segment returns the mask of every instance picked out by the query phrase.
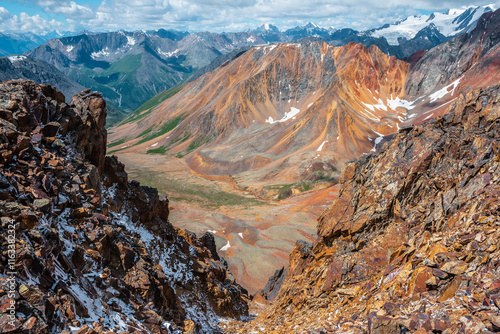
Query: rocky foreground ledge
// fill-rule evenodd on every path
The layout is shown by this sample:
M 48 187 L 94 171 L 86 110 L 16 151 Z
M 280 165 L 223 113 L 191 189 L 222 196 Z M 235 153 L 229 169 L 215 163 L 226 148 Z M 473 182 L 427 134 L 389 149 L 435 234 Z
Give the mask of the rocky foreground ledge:
M 207 234 L 198 239 L 191 233 L 174 228 L 168 221 L 168 199 L 159 196 L 155 189 L 140 186 L 136 181 L 128 182 L 124 166 L 114 157 L 105 157 L 106 143 L 106 104 L 99 93 L 85 91 L 75 96 L 70 104 L 64 103 L 64 96 L 52 87 L 27 81 L 13 80 L 0 84 L 0 311 L 0 333 L 7 333 L 174 333 L 218 333 L 220 317 L 242 318 L 248 315 L 246 291 L 237 285 L 216 252 L 213 237 Z
M 443 117 L 439 117 L 426 124 L 403 130 L 384 146 L 379 154 L 367 155 L 345 166 L 341 176 L 341 189 L 338 198 L 318 221 L 318 241 L 314 244 L 298 243 L 290 255 L 290 265 L 281 278 L 273 278 L 279 292 L 269 312 L 263 314 L 251 323 L 228 326 L 228 333 L 264 332 L 269 333 L 347 333 L 365 334 L 424 333 L 463 334 L 500 332 L 500 85 L 485 90 L 477 89 L 459 97 Z M 273 291 L 266 291 L 266 296 L 273 296 Z

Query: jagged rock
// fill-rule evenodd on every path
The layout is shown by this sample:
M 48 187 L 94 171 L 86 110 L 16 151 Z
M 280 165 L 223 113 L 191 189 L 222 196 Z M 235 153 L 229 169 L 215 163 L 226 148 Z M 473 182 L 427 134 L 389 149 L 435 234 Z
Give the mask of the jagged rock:
M 1 314 L 0 317 L 0 332 L 3 333 L 15 333 L 21 326 L 21 324 L 18 319 L 16 319 L 12 320 L 9 316 L 8 314 Z
M 48 212 L 50 209 L 51 205 L 51 201 L 48 199 L 35 199 L 33 203 L 34 207 L 41 211 Z
M 59 129 L 60 125 L 58 122 L 51 122 L 47 124 L 42 128 L 42 132 L 45 137 L 55 137 Z
M 272 302 L 276 297 L 283 282 L 286 275 L 287 270 L 283 267 L 281 269 L 277 270 L 267 283 L 265 287 L 254 296 L 254 300 L 259 301 L 265 301 Z
M 13 80 L 0 84 L 0 104 L 9 108 L 0 121 L 0 193 L 0 243 L 2 250 L 0 261 L 2 272 L 9 266 L 9 225 L 16 229 L 16 261 L 13 269 L 18 273 L 18 284 L 15 288 L 18 312 L 10 324 L 5 314 L 0 317 L 0 332 L 69 333 L 70 326 L 78 328 L 78 333 L 104 333 L 119 332 L 133 328 L 142 333 L 179 333 L 184 330 L 210 334 L 219 331 L 216 320 L 219 316 L 240 318 L 248 315 L 246 291 L 236 283 L 215 251 L 213 240 L 199 239 L 189 232 L 177 230 L 169 223 L 168 199 L 152 188 L 142 187 L 138 182 L 129 182 L 123 165 L 115 157 L 105 158 L 106 131 L 104 127 L 106 114 L 105 103 L 99 93 L 85 91 L 74 97 L 70 105 L 64 103 L 64 97 L 52 87 L 27 81 Z M 0 309 L 7 311 L 10 301 L 6 292 L 10 286 L 0 273 Z
M 112 157 L 107 156 L 105 159 L 105 174 L 104 172 L 105 179 L 108 185 L 118 184 L 118 186 L 122 187 L 127 184 L 128 180 L 128 176 L 125 170 L 125 166 L 119 162 L 116 156 L 110 156 Z

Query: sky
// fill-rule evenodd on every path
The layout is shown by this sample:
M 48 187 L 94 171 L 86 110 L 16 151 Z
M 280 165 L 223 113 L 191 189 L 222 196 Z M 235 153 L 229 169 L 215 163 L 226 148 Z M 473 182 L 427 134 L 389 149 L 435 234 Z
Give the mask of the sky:
M 312 22 L 324 27 L 349 28 L 364 30 L 379 27 L 386 23 L 392 23 L 412 15 L 428 14 L 434 11 L 443 11 L 447 9 L 492 4 L 492 0 L 479 1 L 403 0 L 370 1 L 366 0 L 191 0 L 87 0 L 79 1 L 63 0 L 0 0 L 0 32 L 9 33 L 26 33 L 30 32 L 40 35 L 53 31 L 68 32 L 78 32 L 83 30 L 98 31 L 125 30 L 129 31 L 157 29 L 161 28 L 188 31 L 232 32 L 253 29 L 265 23 L 276 24 L 281 30 Z M 494 4 L 495 8 L 499 8 L 500 1 L 496 0 Z

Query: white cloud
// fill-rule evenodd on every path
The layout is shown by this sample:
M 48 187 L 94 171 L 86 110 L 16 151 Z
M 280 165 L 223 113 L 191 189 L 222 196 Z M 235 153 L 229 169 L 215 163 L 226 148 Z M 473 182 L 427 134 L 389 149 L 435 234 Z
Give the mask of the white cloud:
M 3 7 L 0 7 L 0 31 L 16 33 L 27 33 L 31 32 L 42 35 L 50 31 L 58 29 L 64 25 L 54 19 L 48 21 L 39 15 L 31 16 L 23 12 L 18 15 L 12 15 L 8 10 Z
M 80 5 L 73 1 L 61 0 L 36 0 L 35 5 L 42 7 L 45 12 L 50 13 L 58 13 L 63 15 L 67 18 L 76 19 L 87 19 L 95 17 L 95 15 L 92 10 L 88 7 Z
M 145 1 L 133 0 L 120 1 L 116 0 L 108 0 L 103 2 L 96 10 L 97 18 L 89 22 L 90 28 L 103 27 L 110 29 L 122 28 L 128 30 L 151 29 L 160 27 L 196 31 L 204 30 L 217 31 L 233 31 L 251 28 L 266 22 L 275 22 L 282 28 L 287 28 L 312 21 L 324 26 L 345 27 L 361 30 L 378 27 L 386 23 L 390 23 L 419 13 L 418 9 L 437 10 L 461 7 L 465 5 L 471 5 L 470 1 L 461 0 L 457 1 L 406 0 L 388 0 L 381 2 L 376 2 L 365 0 L 350 1 L 338 0 L 313 0 L 309 1 L 299 0 L 174 0 L 167 1 L 161 0 L 149 0 Z M 488 5 L 488 1 L 474 3 L 474 5 Z
M 78 31 L 84 29 L 100 31 L 124 29 L 133 31 L 166 28 L 195 31 L 239 31 L 256 27 L 267 22 L 276 23 L 282 30 L 311 21 L 325 27 L 348 28 L 363 30 L 378 27 L 386 23 L 391 23 L 419 13 L 421 9 L 435 11 L 471 5 L 487 5 L 490 1 L 476 1 L 472 3 L 465 0 L 452 1 L 412 0 L 388 0 L 375 2 L 366 0 L 355 0 L 347 2 L 343 0 L 167 0 L 103 0 L 92 5 L 87 4 L 89 0 L 24 0 L 31 2 L 48 16 L 52 14 L 60 20 L 59 24 L 71 30 Z M 44 22 L 43 26 L 56 23 L 52 20 Z M 3 17 L 6 13 L 0 12 L 0 18 L 4 21 Z M 32 20 L 43 19 L 37 15 Z M 0 29 L 6 25 L 1 22 Z

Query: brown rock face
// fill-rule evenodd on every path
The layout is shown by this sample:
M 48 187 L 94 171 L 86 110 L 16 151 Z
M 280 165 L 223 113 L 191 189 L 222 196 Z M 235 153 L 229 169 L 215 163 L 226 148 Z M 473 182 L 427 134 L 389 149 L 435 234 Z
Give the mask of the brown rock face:
M 4 314 L 0 318 L 0 332 L 62 333 L 78 327 L 78 333 L 110 333 L 138 331 L 142 333 L 178 333 L 185 328 L 195 333 L 212 333 L 218 331 L 217 321 L 219 316 L 240 318 L 248 315 L 245 293 L 228 272 L 224 260 L 220 260 L 208 238 L 198 239 L 189 232 L 175 229 L 168 221 L 168 200 L 154 189 L 140 186 L 138 182 L 129 182 L 123 165 L 114 157 L 105 157 L 106 132 L 105 128 L 106 106 L 100 94 L 88 91 L 77 94 L 69 105 L 64 103 L 64 96 L 50 86 L 37 85 L 29 81 L 8 81 L 0 85 L 0 246 L 0 308 Z M 13 320 L 8 318 L 11 284 L 17 312 Z M 15 286 L 8 282 L 8 272 L 16 272 Z M 10 246 L 15 235 L 14 249 Z M 15 253 L 15 262 L 9 261 Z
M 500 310 L 498 300 L 500 276 L 498 271 L 500 253 L 490 245 L 496 245 L 500 236 L 498 219 L 500 210 L 500 86 L 495 86 L 485 90 L 477 89 L 459 97 L 446 115 L 428 123 L 401 132 L 383 147 L 379 154 L 366 156 L 345 166 L 342 172 L 340 196 L 321 217 L 318 226 L 318 241 L 313 245 L 298 244 L 290 256 L 290 265 L 272 310 L 247 326 L 248 330 L 262 327 L 282 333 L 296 332 L 359 333 L 397 333 L 404 332 L 481 333 L 496 330 Z
M 104 164 L 105 149 L 107 140 L 107 133 L 104 127 L 106 122 L 106 103 L 99 92 L 93 92 L 86 90 L 72 98 L 71 104 L 76 105 L 75 111 L 80 117 L 82 124 L 72 124 L 72 128 L 77 127 L 78 144 L 77 147 L 83 149 L 86 158 L 93 164 L 98 167 L 99 172 L 102 172 Z

